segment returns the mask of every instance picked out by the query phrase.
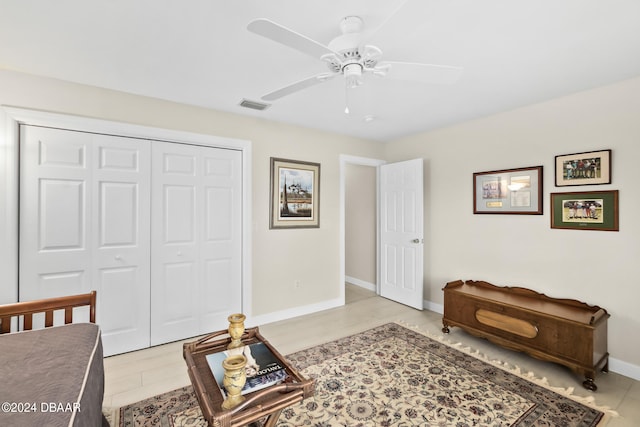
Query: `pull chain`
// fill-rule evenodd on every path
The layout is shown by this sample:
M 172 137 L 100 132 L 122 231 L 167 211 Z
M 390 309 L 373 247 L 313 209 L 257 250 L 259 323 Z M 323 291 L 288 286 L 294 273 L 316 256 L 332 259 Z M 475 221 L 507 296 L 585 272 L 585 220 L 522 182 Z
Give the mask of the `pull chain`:
M 345 109 L 344 111 L 346 115 L 350 114 L 349 105 L 349 89 L 348 85 L 345 84 Z

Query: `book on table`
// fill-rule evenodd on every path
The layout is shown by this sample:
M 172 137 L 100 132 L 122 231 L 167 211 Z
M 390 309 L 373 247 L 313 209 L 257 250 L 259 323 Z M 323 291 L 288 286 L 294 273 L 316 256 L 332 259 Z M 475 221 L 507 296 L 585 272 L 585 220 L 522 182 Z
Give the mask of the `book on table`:
M 256 343 L 221 352 L 206 355 L 207 362 L 221 391 L 226 394 L 223 384 L 224 370 L 222 363 L 227 357 L 238 354 L 243 354 L 247 359 L 247 364 L 245 368 L 246 376 L 246 382 L 241 392 L 242 395 L 252 392 L 280 383 L 286 378 L 286 371 L 284 367 L 281 363 L 267 347 L 263 342 Z

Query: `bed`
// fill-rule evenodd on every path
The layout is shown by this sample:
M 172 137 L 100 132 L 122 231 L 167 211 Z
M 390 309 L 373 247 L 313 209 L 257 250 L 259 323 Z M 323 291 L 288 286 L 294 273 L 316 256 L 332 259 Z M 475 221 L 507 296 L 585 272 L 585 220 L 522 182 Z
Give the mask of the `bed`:
M 0 305 L 0 420 L 1 426 L 80 426 L 97 427 L 108 425 L 102 414 L 102 403 L 104 392 L 104 375 L 102 341 L 99 328 L 95 323 L 96 291 L 87 294 Z M 88 310 L 88 322 L 73 323 L 73 314 Z M 43 322 L 44 328 L 36 330 L 33 326 Z M 64 318 L 62 325 L 53 324 Z

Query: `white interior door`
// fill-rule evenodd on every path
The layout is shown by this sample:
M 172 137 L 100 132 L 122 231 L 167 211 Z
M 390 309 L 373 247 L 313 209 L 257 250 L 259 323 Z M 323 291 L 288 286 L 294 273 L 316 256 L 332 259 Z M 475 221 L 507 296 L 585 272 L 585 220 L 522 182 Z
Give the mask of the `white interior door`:
M 239 151 L 198 146 L 153 142 L 152 197 L 153 201 L 152 232 L 151 344 L 155 345 L 224 328 L 228 325 L 227 318 L 229 314 L 241 311 L 241 244 L 242 178 L 241 155 Z
M 97 291 L 97 321 L 101 326 L 105 355 L 120 353 L 149 346 L 149 306 L 140 302 L 149 300 L 149 200 L 150 154 L 148 141 L 41 127 L 21 126 L 20 237 L 19 300 L 28 300 Z
M 380 295 L 403 304 L 422 310 L 423 304 L 423 159 L 380 165 Z

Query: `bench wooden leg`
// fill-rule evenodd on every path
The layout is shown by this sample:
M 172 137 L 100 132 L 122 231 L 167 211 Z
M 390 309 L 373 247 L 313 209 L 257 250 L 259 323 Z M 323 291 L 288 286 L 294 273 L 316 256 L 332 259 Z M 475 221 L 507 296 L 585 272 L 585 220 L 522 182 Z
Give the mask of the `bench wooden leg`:
M 443 325 L 442 332 L 445 333 L 449 333 L 450 331 L 450 330 L 447 324 L 443 320 Z
M 587 377 L 586 376 L 586 380 L 582 383 L 585 388 L 591 391 L 594 391 L 594 393 L 597 389 L 597 387 L 595 383 L 593 378 Z

